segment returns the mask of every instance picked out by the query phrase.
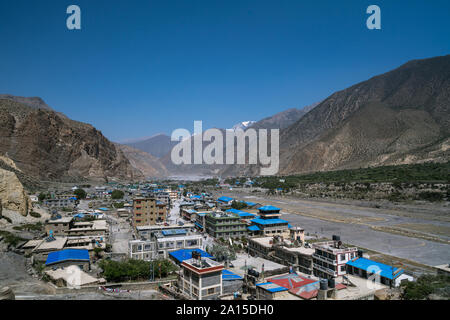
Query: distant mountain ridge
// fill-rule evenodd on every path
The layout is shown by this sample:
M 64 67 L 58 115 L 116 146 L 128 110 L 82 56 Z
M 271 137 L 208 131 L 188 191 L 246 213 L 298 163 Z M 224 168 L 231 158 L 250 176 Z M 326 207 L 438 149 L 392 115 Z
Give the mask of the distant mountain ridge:
M 170 136 L 163 134 L 158 134 L 147 139 L 135 142 L 127 143 L 123 143 L 123 144 L 145 152 L 155 157 L 159 158 L 163 157 L 170 152 L 172 148 L 176 145 L 176 142 L 172 142 Z

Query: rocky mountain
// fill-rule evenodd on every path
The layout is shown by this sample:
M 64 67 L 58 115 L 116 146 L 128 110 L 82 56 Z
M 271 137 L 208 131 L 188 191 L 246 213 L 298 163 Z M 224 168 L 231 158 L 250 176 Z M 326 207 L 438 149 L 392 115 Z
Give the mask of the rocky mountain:
M 124 143 L 124 144 L 134 148 L 145 152 L 155 157 L 161 158 L 168 154 L 176 143 L 171 141 L 171 137 L 164 134 L 158 134 L 146 139 L 142 140 L 128 143 Z
M 315 104 L 305 107 L 301 109 L 293 108 L 280 112 L 272 116 L 263 119 L 251 125 L 251 128 L 260 129 L 284 129 L 288 127 L 293 124 L 320 103 L 315 103 Z
M 141 172 L 133 167 L 120 149 L 107 139 L 91 125 L 71 120 L 54 111 L 38 98 L 30 98 L 3 96 L 0 101 L 0 154 L 12 159 L 22 173 L 31 177 L 42 180 L 70 180 L 83 178 L 94 179 L 115 179 L 132 180 L 143 176 Z
M 280 155 L 281 173 L 286 174 L 393 164 L 403 164 L 430 161 L 444 161 L 450 159 L 450 55 L 428 59 L 411 61 L 392 71 L 375 77 L 333 94 L 291 126 L 282 132 L 280 139 Z
M 161 161 L 157 158 L 148 153 L 123 144 L 115 144 L 124 154 L 130 162 L 132 166 L 136 168 L 147 178 L 157 178 L 166 177 L 170 174 L 167 169 Z
M 0 207 L 19 213 L 23 216 L 27 216 L 28 213 L 32 206 L 31 201 L 22 184 L 15 172 L 7 170 L 1 167 L 0 168 Z

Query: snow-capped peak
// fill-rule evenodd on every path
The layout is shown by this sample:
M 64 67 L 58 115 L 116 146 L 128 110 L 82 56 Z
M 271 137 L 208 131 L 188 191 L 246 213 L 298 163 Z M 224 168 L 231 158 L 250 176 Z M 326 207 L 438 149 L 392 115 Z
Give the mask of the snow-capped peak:
M 231 130 L 236 131 L 234 130 L 240 129 L 245 130 L 255 123 L 257 122 L 255 121 L 244 121 L 234 125 L 231 129 Z

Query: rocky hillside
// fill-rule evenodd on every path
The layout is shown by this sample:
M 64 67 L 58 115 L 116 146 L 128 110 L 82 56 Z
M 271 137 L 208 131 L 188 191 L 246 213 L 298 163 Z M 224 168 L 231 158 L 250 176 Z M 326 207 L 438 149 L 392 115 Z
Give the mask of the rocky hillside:
M 4 97 L 0 101 L 0 155 L 4 155 L 13 160 L 19 170 L 24 174 L 40 180 L 70 180 L 82 178 L 95 179 L 119 179 L 130 180 L 142 177 L 142 172 L 132 167 L 129 161 L 118 148 L 91 125 L 71 120 L 47 107 L 43 101 L 36 98 Z
M 167 177 L 169 174 L 166 168 L 159 159 L 146 152 L 142 151 L 126 145 L 120 144 L 115 144 L 124 154 L 128 159 L 133 167 L 137 168 L 146 178 L 156 178 Z
M 444 161 L 450 159 L 450 55 L 428 59 L 411 61 L 392 71 L 358 84 L 332 95 L 290 127 L 283 131 L 280 140 L 280 153 L 281 173 L 286 174 L 392 164 L 403 164 L 430 161 Z

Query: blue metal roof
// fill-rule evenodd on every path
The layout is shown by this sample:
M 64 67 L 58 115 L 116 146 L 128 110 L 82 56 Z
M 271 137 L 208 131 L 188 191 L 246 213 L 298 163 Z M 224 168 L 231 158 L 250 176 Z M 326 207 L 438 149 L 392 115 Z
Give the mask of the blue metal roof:
M 162 233 L 164 236 L 179 235 L 183 235 L 187 233 L 188 232 L 184 229 L 172 229 L 170 230 L 163 230 Z
M 264 206 L 257 209 L 260 211 L 279 211 L 282 209 L 272 206 L 268 205 L 270 206 Z
M 103 208 L 99 208 L 99 210 L 104 211 L 109 211 L 109 209 L 107 208 L 101 207 Z
M 239 210 L 235 209 L 231 208 L 233 209 L 229 209 L 224 212 L 229 212 L 238 214 L 241 218 L 246 217 L 255 217 L 255 215 L 254 214 Z
M 56 263 L 73 260 L 78 261 L 85 261 L 89 262 L 90 260 L 89 253 L 87 249 L 67 249 L 59 251 L 51 252 L 47 255 L 46 265 L 50 265 Z
M 218 201 L 224 202 L 228 202 L 233 200 L 233 198 L 223 196 L 223 197 L 218 198 Z
M 225 281 L 238 280 L 242 280 L 243 278 L 237 274 L 230 271 L 226 269 L 223 269 L 222 274 L 222 280 Z
M 266 282 L 264 283 L 257 283 L 256 286 L 260 287 L 272 293 L 284 291 L 288 291 L 289 289 L 278 285 L 274 283 L 270 282 Z
M 257 224 L 263 225 L 276 224 L 288 224 L 288 221 L 281 219 L 276 218 L 272 219 L 265 219 L 258 218 L 250 220 L 250 222 Z
M 192 252 L 195 251 L 200 253 L 202 258 L 203 257 L 212 258 L 214 257 L 208 253 L 207 252 L 200 249 L 182 249 L 168 253 L 173 258 L 179 263 L 192 258 Z
M 203 227 L 200 223 L 196 222 L 194 224 L 201 229 L 203 229 Z
M 392 280 L 392 279 L 396 278 L 404 272 L 405 270 L 394 267 L 378 262 L 361 257 L 355 260 L 347 262 L 346 264 L 366 271 L 371 273 L 375 273 L 381 276 Z
M 258 226 L 254 225 L 251 226 L 250 227 L 249 225 L 248 230 L 253 231 L 260 231 L 260 228 Z

